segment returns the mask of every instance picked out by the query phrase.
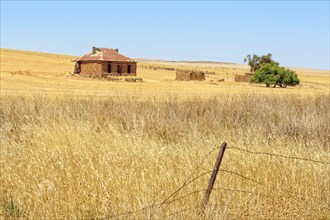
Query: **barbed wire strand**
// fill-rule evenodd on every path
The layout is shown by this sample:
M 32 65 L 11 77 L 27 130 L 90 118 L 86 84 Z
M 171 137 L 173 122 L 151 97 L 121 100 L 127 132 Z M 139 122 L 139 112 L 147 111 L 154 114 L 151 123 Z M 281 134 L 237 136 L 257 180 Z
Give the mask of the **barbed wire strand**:
M 258 155 L 266 155 L 279 157 L 289 159 L 299 160 L 312 162 L 317 163 L 319 163 L 329 165 L 330 163 L 330 162 L 321 161 L 312 159 L 296 157 L 292 156 L 288 156 L 277 154 L 265 152 L 257 152 L 240 148 L 236 147 L 227 147 L 227 149 L 234 149 L 245 152 Z
M 206 154 L 200 163 L 189 176 L 184 182 L 182 186 L 171 194 L 171 195 L 166 198 L 163 202 L 164 203 L 172 197 L 174 196 L 182 189 L 188 184 L 191 182 L 188 182 L 189 180 L 201 166 L 205 161 L 206 159 L 211 153 L 220 148 L 221 147 L 216 147 L 214 148 Z M 204 176 L 206 174 L 205 172 Z
M 211 171 L 207 171 L 201 174 L 188 182 L 187 182 L 175 191 L 175 195 L 176 194 L 185 187 L 196 180 L 205 175 L 213 172 L 213 170 Z M 171 202 L 167 202 L 170 197 L 166 198 L 161 204 L 160 202 L 160 206 L 167 203 L 167 204 L 171 204 Z M 175 197 L 174 198 L 175 200 Z
M 170 204 L 174 201 L 173 200 L 169 201 L 165 201 L 165 199 L 163 202 L 156 204 L 149 205 L 140 209 L 127 212 L 123 213 L 118 213 L 120 214 L 110 216 L 110 218 L 112 217 L 116 217 L 120 216 L 127 215 L 135 213 L 140 212 L 149 208 L 155 207 L 159 207 L 165 204 Z M 185 184 L 186 185 L 181 186 L 180 188 L 176 190 L 176 192 L 180 191 L 180 190 L 192 182 L 205 175 L 214 171 L 208 171 L 201 174 Z M 175 201 L 177 201 L 176 199 Z
M 260 182 L 249 178 L 245 176 L 235 172 L 227 170 L 221 169 L 219 171 L 228 173 L 233 174 L 239 176 L 240 176 L 240 177 L 253 182 L 257 183 L 261 185 L 265 185 L 264 184 Z
M 266 184 L 253 179 L 247 177 L 241 174 L 231 171 L 220 169 L 219 171 L 228 173 L 236 175 L 244 179 L 248 180 L 252 182 L 258 183 L 259 185 L 266 186 Z M 297 192 L 294 192 L 286 189 L 278 188 L 277 190 L 281 191 L 281 190 L 292 194 L 297 198 L 306 200 L 306 198 L 305 194 Z M 310 195 L 309 193 L 309 197 L 311 197 L 315 198 L 319 200 L 323 200 L 321 198 L 314 195 Z M 303 197 L 298 197 L 297 194 L 301 195 Z

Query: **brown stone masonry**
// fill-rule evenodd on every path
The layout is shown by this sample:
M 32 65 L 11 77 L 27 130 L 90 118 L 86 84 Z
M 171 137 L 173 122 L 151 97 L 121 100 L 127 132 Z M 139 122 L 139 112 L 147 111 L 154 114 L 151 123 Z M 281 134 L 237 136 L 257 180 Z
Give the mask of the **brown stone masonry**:
M 81 75 L 98 77 L 98 78 L 103 77 L 105 77 L 109 75 L 114 76 L 136 76 L 136 63 L 132 62 L 105 62 L 85 61 L 81 61 L 80 63 L 79 61 L 80 69 L 80 73 Z
M 100 62 L 88 62 L 84 61 L 80 63 L 80 74 L 83 75 L 88 75 L 92 76 L 93 75 L 99 77 L 101 77 L 102 71 L 102 63 Z
M 108 73 L 109 75 L 118 76 L 136 76 L 136 63 L 132 62 L 103 62 L 102 65 L 103 70 L 103 74 Z
M 250 82 L 252 78 L 253 74 L 249 73 L 245 73 L 245 75 L 235 75 L 235 82 Z
M 185 70 L 177 70 L 176 73 L 176 80 L 182 81 L 186 81 L 195 80 L 201 81 L 205 80 L 205 73 L 201 71 Z

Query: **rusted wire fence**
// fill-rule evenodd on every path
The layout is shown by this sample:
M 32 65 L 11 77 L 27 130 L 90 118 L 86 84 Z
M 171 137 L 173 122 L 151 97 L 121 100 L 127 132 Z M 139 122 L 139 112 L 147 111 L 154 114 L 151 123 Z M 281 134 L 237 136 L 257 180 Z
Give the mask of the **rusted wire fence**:
M 145 211 L 152 208 L 161 208 L 165 205 L 171 205 L 171 204 L 198 193 L 205 192 L 205 196 L 203 201 L 199 204 L 196 204 L 196 206 L 182 209 L 168 214 L 159 219 L 163 219 L 175 215 L 178 213 L 196 209 L 200 207 L 200 214 L 202 214 L 204 209 L 208 202 L 212 190 L 217 191 L 226 191 L 243 193 L 252 194 L 257 194 L 263 197 L 271 197 L 273 196 L 268 194 L 240 189 L 223 188 L 221 187 L 213 188 L 214 181 L 218 172 L 227 173 L 237 176 L 245 180 L 256 184 L 260 186 L 266 186 L 266 184 L 257 180 L 248 177 L 244 175 L 230 170 L 220 169 L 219 168 L 226 149 L 240 151 L 246 153 L 258 155 L 262 155 L 284 159 L 298 160 L 306 162 L 322 164 L 326 165 L 330 165 L 330 162 L 312 159 L 310 158 L 305 158 L 283 155 L 266 152 L 254 151 L 249 150 L 236 147 L 227 147 L 227 144 L 225 142 L 220 146 L 220 150 L 213 170 L 207 171 L 200 174 L 196 175 L 196 173 L 210 155 L 215 151 L 219 149 L 219 147 L 214 148 L 206 154 L 198 165 L 194 170 L 183 183 L 179 188 L 172 193 L 161 202 L 156 204 L 152 204 L 139 209 L 113 215 L 107 217 L 112 218 L 123 218 L 126 216 Z M 177 197 L 179 193 L 187 186 L 192 183 L 204 176 L 209 174 L 212 173 L 208 187 L 206 188 L 192 191 L 178 197 Z M 281 188 L 277 190 L 280 190 L 284 192 L 289 193 L 293 196 L 300 199 L 304 199 L 304 194 L 297 192 L 292 191 L 285 189 Z M 322 199 L 318 197 L 313 195 L 309 195 L 309 196 L 318 199 Z

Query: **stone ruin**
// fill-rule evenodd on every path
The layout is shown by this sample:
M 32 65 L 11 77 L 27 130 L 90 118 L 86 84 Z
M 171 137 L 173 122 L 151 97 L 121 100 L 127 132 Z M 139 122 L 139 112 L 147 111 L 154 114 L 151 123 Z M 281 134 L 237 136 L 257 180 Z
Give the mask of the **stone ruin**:
M 189 70 L 176 70 L 176 80 L 183 81 L 188 81 L 192 80 L 201 81 L 205 80 L 205 73 L 201 71 Z
M 250 73 L 246 73 L 243 75 L 235 75 L 235 82 L 250 82 L 252 78 L 253 74 L 249 72 Z

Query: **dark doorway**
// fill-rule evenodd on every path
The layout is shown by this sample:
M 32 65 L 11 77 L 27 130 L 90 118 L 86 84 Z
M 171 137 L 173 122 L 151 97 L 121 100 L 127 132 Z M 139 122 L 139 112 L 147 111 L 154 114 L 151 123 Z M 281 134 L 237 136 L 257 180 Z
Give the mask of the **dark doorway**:
M 123 66 L 119 65 L 117 67 L 117 72 L 120 77 L 122 73 L 122 67 Z
M 127 73 L 130 74 L 131 72 L 131 65 L 128 65 L 127 69 Z
M 74 72 L 75 74 L 79 74 L 80 72 L 80 63 L 76 62 L 75 65 Z
M 108 73 L 111 73 L 111 63 L 108 63 Z

